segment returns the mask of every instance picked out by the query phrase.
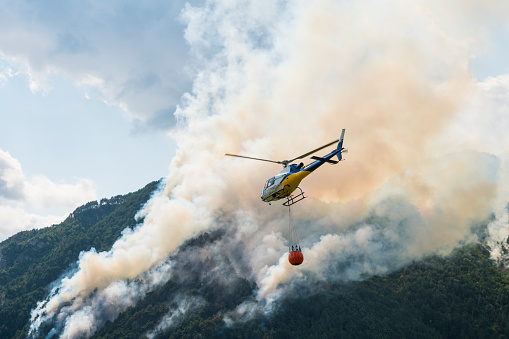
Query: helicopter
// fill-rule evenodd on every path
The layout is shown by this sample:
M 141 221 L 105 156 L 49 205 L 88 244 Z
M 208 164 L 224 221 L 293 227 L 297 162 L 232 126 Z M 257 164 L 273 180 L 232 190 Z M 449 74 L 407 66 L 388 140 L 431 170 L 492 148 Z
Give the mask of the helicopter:
M 303 191 L 299 186 L 301 181 L 315 170 L 325 163 L 336 164 L 342 160 L 342 153 L 348 152 L 343 146 L 343 142 L 345 129 L 342 129 L 340 139 L 336 140 L 293 159 L 289 160 L 277 161 L 238 155 L 230 154 L 224 154 L 228 156 L 270 162 L 280 164 L 284 167 L 277 175 L 267 180 L 261 194 L 262 201 L 269 203 L 285 198 L 288 199 L 282 204 L 288 207 L 306 198 Z M 298 164 L 291 164 L 296 160 L 302 159 L 335 143 L 338 142 L 336 149 L 329 153 L 321 157 L 314 156 L 310 157 L 315 161 L 305 166 L 302 162 Z M 292 193 L 298 189 L 300 192 L 294 195 Z M 333 156 L 337 156 L 338 160 L 333 160 Z

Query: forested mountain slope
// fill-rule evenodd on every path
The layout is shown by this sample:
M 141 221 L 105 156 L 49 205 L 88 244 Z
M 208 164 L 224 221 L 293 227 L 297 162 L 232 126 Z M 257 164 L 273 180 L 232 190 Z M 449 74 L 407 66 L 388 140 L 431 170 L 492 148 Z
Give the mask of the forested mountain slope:
M 184 285 L 172 280 L 158 290 L 149 294 L 145 300 L 120 315 L 114 322 L 110 322 L 95 334 L 93 338 L 139 338 L 147 334 L 156 338 L 185 338 L 208 337 L 245 338 L 477 338 L 504 338 L 509 332 L 509 277 L 506 271 L 493 265 L 485 248 L 479 244 L 465 247 L 456 251 L 448 258 L 431 257 L 424 261 L 411 264 L 405 268 L 384 276 L 376 276 L 360 282 L 315 286 L 314 290 L 302 290 L 299 294 L 285 300 L 280 307 L 270 316 L 259 315 L 248 322 L 241 322 L 228 328 L 222 318 L 236 303 L 241 301 L 252 292 L 248 282 L 239 278 L 230 288 L 205 286 L 197 279 Z M 176 296 L 184 293 L 190 298 L 200 298 L 201 303 L 185 315 L 178 315 L 179 304 L 169 302 Z M 163 316 L 174 310 L 174 326 L 158 332 L 153 330 Z
M 507 271 L 494 265 L 486 248 L 479 243 L 458 249 L 447 257 L 430 257 L 387 275 L 375 276 L 359 282 L 307 285 L 278 303 L 276 308 L 269 314 L 258 313 L 244 321 L 225 323 L 225 317 L 241 303 L 253 298 L 256 286 L 235 273 L 234 266 L 222 257 L 193 258 L 188 255 L 226 237 L 225 230 L 218 230 L 187 241 L 174 256 L 174 274 L 169 281 L 150 293 L 136 305 L 127 309 L 112 322 L 108 322 L 94 334 L 93 338 L 193 338 L 197 337 L 256 338 L 357 338 L 361 337 L 378 338 L 410 337 L 415 338 L 501 338 L 509 334 L 509 275 Z M 75 265 L 80 252 L 94 247 L 97 251 L 108 250 L 126 227 L 133 227 L 136 223 L 134 216 L 159 184 L 154 182 L 137 192 L 89 203 L 75 210 L 63 223 L 47 228 L 19 233 L 0 244 L 0 338 L 25 338 L 28 332 L 30 313 L 38 301 L 46 299 L 52 283 Z M 223 272 L 228 272 L 229 279 L 219 280 L 206 273 L 220 262 Z M 47 333 L 43 327 L 41 336 Z
M 98 251 L 108 250 L 119 236 L 124 228 L 136 226 L 135 215 L 157 187 L 158 182 L 153 182 L 136 192 L 103 200 L 90 202 L 78 208 L 61 224 L 37 230 L 21 232 L 0 243 L 0 338 L 26 337 L 31 309 L 35 308 L 37 301 L 45 299 L 49 291 L 48 286 L 67 270 L 77 261 L 80 252 L 94 248 Z

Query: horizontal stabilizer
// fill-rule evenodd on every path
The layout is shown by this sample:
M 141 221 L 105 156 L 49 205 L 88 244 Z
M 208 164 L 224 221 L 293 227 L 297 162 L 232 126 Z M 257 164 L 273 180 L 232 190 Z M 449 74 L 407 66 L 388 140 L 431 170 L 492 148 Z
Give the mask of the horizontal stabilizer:
M 339 161 L 327 159 L 321 157 L 313 156 L 310 158 L 314 160 L 319 160 L 325 162 L 333 164 L 337 164 Z

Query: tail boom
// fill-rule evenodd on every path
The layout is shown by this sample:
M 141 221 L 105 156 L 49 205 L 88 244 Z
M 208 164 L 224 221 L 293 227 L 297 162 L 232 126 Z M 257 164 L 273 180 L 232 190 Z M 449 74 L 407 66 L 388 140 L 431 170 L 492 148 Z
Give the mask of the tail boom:
M 302 169 L 302 171 L 307 171 L 312 172 L 325 163 L 336 164 L 342 160 L 342 153 L 344 149 L 343 146 L 343 142 L 345 131 L 345 129 L 343 129 L 338 143 L 337 148 L 328 154 L 321 157 L 316 156 L 312 156 L 311 159 L 315 160 L 314 162 Z M 332 160 L 333 156 L 337 156 L 338 160 Z

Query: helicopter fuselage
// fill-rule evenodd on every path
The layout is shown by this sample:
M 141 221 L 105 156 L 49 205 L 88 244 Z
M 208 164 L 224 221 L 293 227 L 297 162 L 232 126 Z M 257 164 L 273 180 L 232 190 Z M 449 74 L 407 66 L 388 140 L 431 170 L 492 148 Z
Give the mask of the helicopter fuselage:
M 311 171 L 297 169 L 297 165 L 293 164 L 286 167 L 275 176 L 269 179 L 266 183 L 263 190 L 261 195 L 261 199 L 265 202 L 269 202 L 281 199 L 289 196 L 293 193 L 300 183 L 305 177 L 311 173 Z
M 306 166 L 301 162 L 299 165 L 293 164 L 288 165 L 275 176 L 269 179 L 266 183 L 261 194 L 261 199 L 265 202 L 271 203 L 270 202 L 289 197 L 297 188 L 303 179 L 313 172 L 315 170 L 325 163 L 336 164 L 342 159 L 341 152 L 344 150 L 342 146 L 344 131 L 337 148 L 328 154 L 322 157 L 311 157 L 316 161 Z M 333 156 L 338 156 L 338 160 L 331 160 Z

